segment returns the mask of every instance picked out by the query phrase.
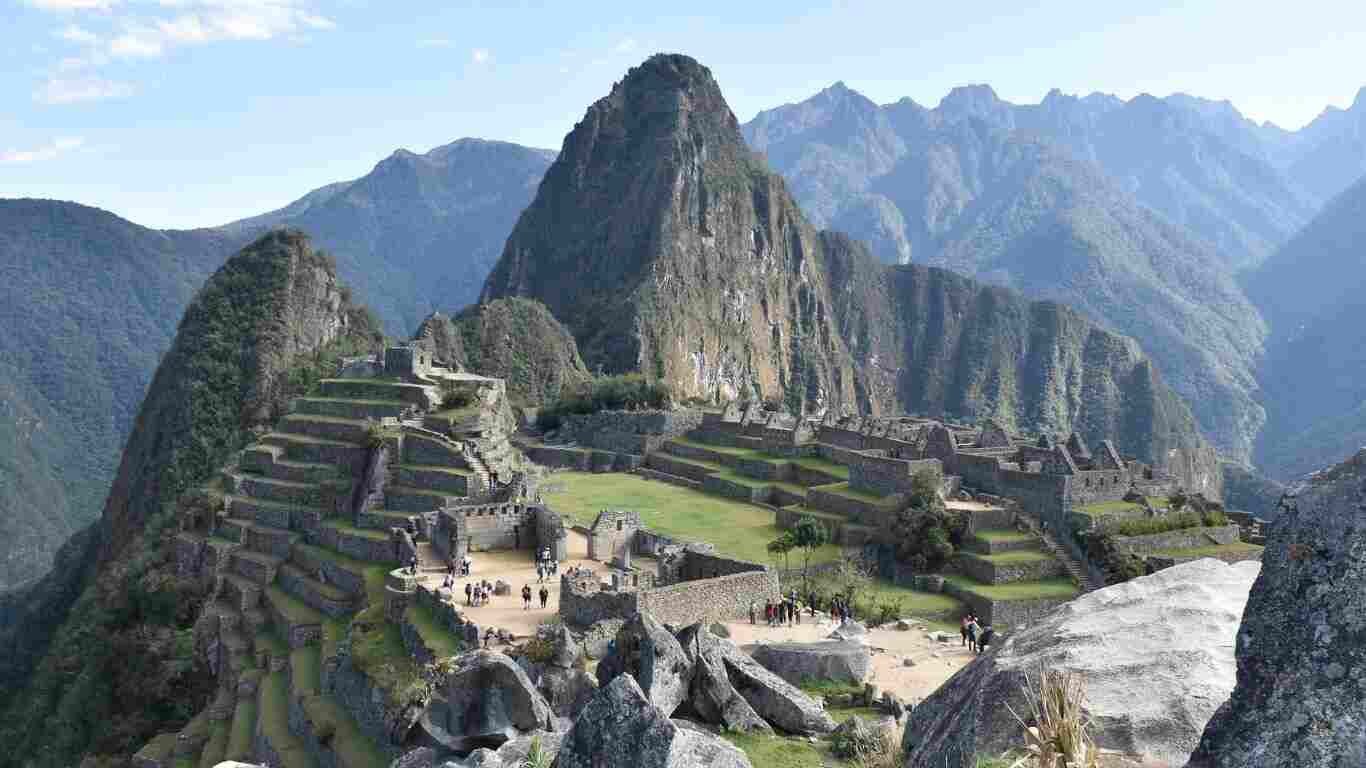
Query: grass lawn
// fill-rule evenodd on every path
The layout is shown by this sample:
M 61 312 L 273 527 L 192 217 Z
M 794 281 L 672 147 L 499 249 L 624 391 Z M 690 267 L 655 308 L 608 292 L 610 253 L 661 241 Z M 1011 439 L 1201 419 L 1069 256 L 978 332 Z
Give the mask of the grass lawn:
M 1113 501 L 1111 502 L 1102 502 L 1076 507 L 1074 511 L 1094 518 L 1129 512 L 1140 509 L 1139 505 L 1124 501 Z
M 326 616 L 276 586 L 272 585 L 266 588 L 264 597 L 292 624 L 297 625 L 316 624 L 320 625 L 326 620 Z
M 1038 550 L 1015 550 L 996 554 L 967 553 L 968 555 L 985 560 L 998 565 L 1013 564 L 1044 561 L 1052 559 L 1052 555 Z
M 765 545 L 783 533 L 775 526 L 774 512 L 754 505 L 656 481 L 649 481 L 637 475 L 614 473 L 555 472 L 547 484 L 551 488 L 558 486 L 563 490 L 543 492 L 546 502 L 554 509 L 576 523 L 590 526 L 599 512 L 606 509 L 626 509 L 638 512 L 644 525 L 651 530 L 685 541 L 705 541 L 715 545 L 719 553 L 757 563 L 771 564 Z M 840 557 L 839 547 L 827 544 L 814 553 L 811 563 L 831 562 Z M 800 553 L 793 553 L 792 562 L 800 562 Z
M 323 522 L 323 527 L 334 529 L 341 533 L 356 537 L 364 538 L 379 541 L 387 541 L 389 538 L 388 534 L 376 530 L 359 528 L 334 519 Z
M 247 699 L 238 702 L 233 717 L 226 750 L 226 760 L 248 761 L 252 755 L 252 743 L 256 722 L 257 706 L 255 701 Z
M 823 472 L 847 481 L 849 474 L 849 467 L 818 457 L 795 457 L 787 460 L 792 463 L 805 468 Z
M 901 602 L 901 617 L 908 618 L 913 617 L 947 625 L 955 621 L 967 609 L 960 601 L 948 594 L 923 592 L 875 579 L 860 596 L 856 611 L 869 603 L 882 603 L 893 600 Z M 837 591 L 838 585 L 827 577 L 816 577 L 811 580 L 822 592 L 829 593 Z M 783 584 L 784 589 L 796 588 L 800 591 L 800 578 Z
M 339 758 L 338 764 L 354 768 L 385 768 L 390 762 L 368 737 L 363 734 L 350 714 L 328 695 L 322 694 L 306 698 L 303 703 L 305 714 L 315 725 L 331 732 L 332 736 L 329 745 Z
M 1012 529 L 985 529 L 974 532 L 973 536 L 981 540 L 994 543 L 1016 542 L 1021 541 L 1034 540 L 1035 536 L 1032 534 Z
M 290 656 L 291 678 L 294 694 L 298 696 L 308 695 L 316 693 L 320 690 L 320 648 L 316 645 L 308 645 L 292 651 Z
M 690 447 L 712 451 L 716 453 L 729 455 L 747 459 L 764 460 L 774 462 L 787 461 L 783 458 L 771 456 L 754 449 L 709 444 L 682 437 L 674 438 L 673 442 Z
M 261 720 L 261 730 L 280 759 L 283 768 L 316 768 L 317 764 L 298 737 L 288 730 L 288 684 L 282 671 L 269 674 L 262 682 L 259 694 L 259 708 Z
M 816 486 L 819 490 L 828 492 L 877 505 L 883 505 L 887 503 L 887 497 L 881 496 L 863 491 L 852 489 L 847 482 L 821 486 Z
M 1078 589 L 1069 579 L 1063 578 L 998 585 L 986 585 L 965 576 L 957 575 L 947 575 L 944 579 L 966 590 L 994 600 L 1019 600 L 1071 598 L 1078 594 Z
M 436 621 L 429 608 L 423 604 L 415 602 L 406 609 L 406 619 L 414 626 L 425 645 L 438 659 L 456 655 L 461 652 L 461 644 L 454 633 Z
M 767 768 L 823 768 L 826 764 L 826 759 L 835 760 L 831 754 L 829 743 L 823 740 L 812 744 L 801 738 L 787 738 L 759 733 L 727 733 L 721 736 L 743 751 L 748 757 L 752 765 Z
M 1188 558 L 1217 557 L 1221 555 L 1252 553 L 1258 553 L 1265 549 L 1261 546 L 1242 542 L 1236 542 L 1231 544 L 1221 545 L 1212 545 L 1193 548 L 1161 550 L 1149 554 L 1159 556 Z

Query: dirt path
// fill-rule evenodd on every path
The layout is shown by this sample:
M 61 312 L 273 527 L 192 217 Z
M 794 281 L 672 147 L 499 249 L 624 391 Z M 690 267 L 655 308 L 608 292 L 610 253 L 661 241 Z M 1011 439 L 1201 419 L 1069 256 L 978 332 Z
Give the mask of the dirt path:
M 891 629 L 874 629 L 869 631 L 867 638 L 872 654 L 872 672 L 869 680 L 883 690 L 890 691 L 906 702 L 914 704 L 924 699 L 973 658 L 972 654 L 959 644 L 959 638 L 954 637 L 950 644 L 942 644 L 928 639 L 926 628 L 903 631 Z M 800 626 L 771 628 L 761 622 L 757 625 L 741 622 L 727 624 L 732 640 L 741 645 L 765 642 L 813 642 L 825 639 L 834 627 L 827 617 L 814 624 L 805 618 Z M 903 661 L 906 657 L 914 661 L 914 666 L 905 666 Z
M 545 609 L 541 609 L 538 595 L 541 584 L 537 583 L 534 558 L 531 552 L 507 550 L 472 553 L 472 577 L 456 579 L 454 591 L 464 611 L 480 626 L 506 630 L 522 638 L 535 634 L 538 624 L 558 617 L 559 575 L 549 577 L 544 584 L 550 595 Z M 512 586 L 512 594 L 504 596 L 493 596 L 486 604 L 476 607 L 464 607 L 464 587 L 467 582 L 486 580 L 494 584 L 500 579 Z M 607 572 L 605 564 L 587 559 L 587 539 L 581 533 L 570 531 L 568 537 L 568 561 L 560 564 L 561 572 L 572 565 L 589 568 L 605 576 Z M 439 587 L 444 579 L 444 573 L 428 573 L 421 577 L 422 584 L 432 588 Z M 531 610 L 524 610 L 521 595 L 522 585 L 530 585 L 533 593 Z

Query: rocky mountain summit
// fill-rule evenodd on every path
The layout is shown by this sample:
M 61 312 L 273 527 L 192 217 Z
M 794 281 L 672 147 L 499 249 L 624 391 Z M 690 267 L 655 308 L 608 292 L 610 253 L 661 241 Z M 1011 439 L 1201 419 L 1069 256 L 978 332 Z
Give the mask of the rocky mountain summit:
M 514 295 L 539 299 L 572 331 L 588 366 L 615 372 L 638 370 L 669 383 L 680 397 L 779 399 L 792 411 L 913 412 L 974 422 L 991 416 L 1011 429 L 1064 433 L 1077 429 L 1090 441 L 1118 435 L 1120 450 L 1174 471 L 1192 486 L 1218 494 L 1219 474 L 1213 449 L 1202 439 L 1188 408 L 1165 383 L 1132 340 L 1102 329 L 1064 305 L 1029 301 L 1009 290 L 990 288 L 938 268 L 882 266 L 862 244 L 842 234 L 816 231 L 797 207 L 782 180 L 751 154 L 711 72 L 687 56 L 658 55 L 635 68 L 571 131 L 531 206 L 524 212 L 486 283 L 481 302 Z
M 1041 669 L 1080 674 L 1086 682 L 1085 712 L 1092 721 L 1091 733 L 1099 747 L 1180 764 L 1189 756 L 1209 718 L 1234 688 L 1233 639 L 1259 565 L 1253 561 L 1229 565 L 1210 558 L 1172 567 L 1151 575 L 1084 595 L 1007 640 L 963 670 L 913 710 L 904 729 L 908 768 L 973 767 L 976 754 L 996 755 L 1018 746 L 1021 728 L 1011 710 L 1023 715 L 1028 710 L 1022 686 Z
M 1362 706 L 1366 677 L 1366 530 L 1366 453 L 1365 449 L 1346 462 L 1317 475 L 1285 497 L 1269 531 L 1261 572 L 1253 585 L 1237 637 L 1237 686 L 1208 724 L 1188 768 L 1230 768 L 1247 765 L 1304 768 L 1341 768 L 1366 764 L 1366 707 Z
M 369 349 L 378 340 L 378 324 L 368 312 L 352 303 L 332 261 L 312 249 L 303 233 L 278 230 L 263 237 L 227 261 L 200 289 L 183 316 L 174 343 L 161 361 L 141 407 L 100 520 L 70 542 L 58 558 L 62 567 L 32 589 L 7 596 L 0 612 L 0 642 L 14 656 L 1 666 L 4 708 L 0 737 L 8 757 L 42 755 L 46 765 L 72 764 L 81 754 L 133 753 L 162 720 L 182 720 L 204 703 L 211 681 L 195 663 L 193 643 L 184 640 L 195 618 L 196 588 L 177 575 L 171 511 L 182 492 L 206 482 L 258 426 L 279 417 L 290 395 L 336 363 L 339 356 Z

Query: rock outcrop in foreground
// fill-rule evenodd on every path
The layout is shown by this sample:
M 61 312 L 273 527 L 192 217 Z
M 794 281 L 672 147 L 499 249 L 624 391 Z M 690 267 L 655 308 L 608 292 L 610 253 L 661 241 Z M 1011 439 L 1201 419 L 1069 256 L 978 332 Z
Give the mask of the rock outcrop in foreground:
M 1028 711 L 1021 685 L 1041 667 L 1082 674 L 1087 686 L 1086 712 L 1093 721 L 1093 734 L 1099 747 L 1134 753 L 1179 764 L 1195 746 L 1207 720 L 1234 687 L 1234 636 L 1259 565 L 1253 561 L 1229 565 L 1209 558 L 1169 568 L 1155 574 L 1090 593 L 1066 605 L 971 663 L 913 710 L 905 728 L 906 768 L 972 768 L 976 754 L 995 755 L 1020 744 L 1021 728 L 1010 711 Z
M 1270 528 L 1260 575 L 1252 588 L 1237 641 L 1237 685 L 1230 697 L 1210 720 L 1188 768 L 1343 768 L 1366 765 L 1366 448 L 1346 462 L 1310 480 L 1303 488 L 1286 496 Z

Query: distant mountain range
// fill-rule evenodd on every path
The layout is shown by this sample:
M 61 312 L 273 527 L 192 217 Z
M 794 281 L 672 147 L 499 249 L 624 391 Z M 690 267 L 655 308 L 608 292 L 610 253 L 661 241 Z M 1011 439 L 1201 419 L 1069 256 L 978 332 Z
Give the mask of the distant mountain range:
M 1076 307 L 1098 322 L 1138 339 L 1179 393 L 1191 404 L 1202 427 L 1226 455 L 1246 461 L 1263 418 L 1253 373 L 1266 329 L 1234 280 L 1227 254 L 1137 199 L 1123 181 L 1170 180 L 1175 145 L 1190 151 L 1215 139 L 1195 131 L 1178 132 L 1169 121 L 1148 119 L 1151 128 L 1117 137 L 1101 124 L 1132 125 L 1135 116 L 1108 118 L 1115 110 L 1163 111 L 1147 103 L 1052 96 L 1038 107 L 1020 108 L 1001 101 L 986 87 L 956 89 L 933 111 L 906 100 L 881 107 L 839 83 L 803 103 L 762 113 L 744 127 L 750 143 L 784 173 L 805 210 L 827 211 L 833 225 L 882 247 L 883 260 L 937 265 Z M 1186 188 L 1211 187 L 1238 166 L 1231 150 L 1213 154 L 1222 165 L 1188 168 Z M 1275 186 L 1258 199 L 1298 222 L 1309 209 L 1278 206 Z M 1265 249 L 1292 231 L 1289 225 L 1262 238 L 1239 241 Z M 1113 173 L 1087 156 L 1123 157 L 1128 166 Z M 1246 184 L 1277 175 L 1268 167 L 1241 180 Z M 1247 233 L 1253 227 L 1225 219 L 1226 229 Z M 1068 145 L 1044 137 L 1050 132 L 1071 138 Z M 1091 130 L 1066 132 L 1072 123 Z
M 1162 99 L 1050 95 L 1037 105 L 1009 105 L 983 85 L 957 89 L 932 110 L 906 100 L 880 107 L 839 83 L 806 101 L 761 113 L 741 130 L 779 173 L 812 225 L 847 231 L 885 261 L 939 264 L 1046 299 L 1065 301 L 1093 320 L 1138 339 L 1168 382 L 1191 404 L 1203 431 L 1234 461 L 1250 460 L 1265 405 L 1269 422 L 1255 455 L 1280 477 L 1340 458 L 1352 429 L 1338 430 L 1331 416 L 1352 413 L 1360 402 L 1349 387 L 1331 387 L 1331 396 L 1269 374 L 1273 369 L 1311 379 L 1327 359 L 1348 367 L 1350 355 L 1313 351 L 1309 338 L 1346 350 L 1351 340 L 1320 329 L 1348 329 L 1363 316 L 1347 299 L 1316 308 L 1317 297 L 1354 285 L 1338 277 L 1349 259 L 1296 234 L 1328 200 L 1366 172 L 1366 88 L 1349 110 L 1330 109 L 1295 133 L 1249 121 L 1229 104 L 1176 95 Z M 395 336 L 408 336 L 431 311 L 456 312 L 474 300 L 556 153 L 499 142 L 464 139 L 421 155 L 399 149 L 360 179 L 325 185 L 281 209 L 210 229 L 178 232 L 149 230 L 100 210 L 56 201 L 0 200 L 0 295 L 7 331 L 0 343 L 0 589 L 42 574 L 56 546 L 96 515 L 142 394 L 186 304 L 207 276 L 234 251 L 269 227 L 285 224 L 304 230 L 338 261 L 338 272 Z M 1323 214 L 1310 231 L 1347 230 L 1353 211 L 1349 196 Z M 1231 277 L 1239 268 L 1266 327 Z M 583 356 L 601 365 L 601 345 L 588 344 Z

